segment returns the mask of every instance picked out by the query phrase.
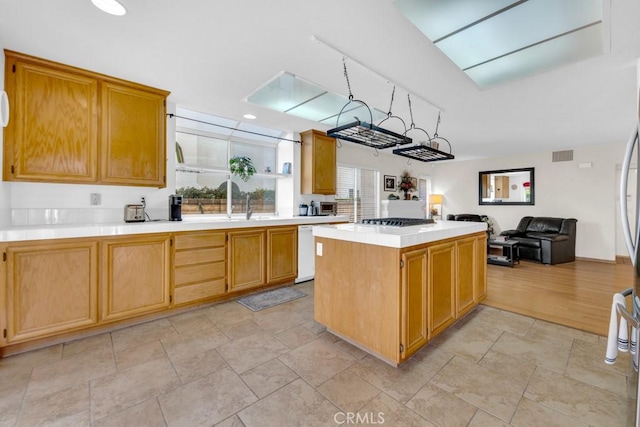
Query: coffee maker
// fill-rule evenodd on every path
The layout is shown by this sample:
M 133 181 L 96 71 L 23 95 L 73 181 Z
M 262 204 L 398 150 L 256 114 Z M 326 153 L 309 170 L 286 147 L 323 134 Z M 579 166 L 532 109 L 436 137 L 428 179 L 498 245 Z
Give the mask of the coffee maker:
M 182 221 L 181 211 L 182 201 L 183 199 L 181 195 L 169 195 L 169 221 Z

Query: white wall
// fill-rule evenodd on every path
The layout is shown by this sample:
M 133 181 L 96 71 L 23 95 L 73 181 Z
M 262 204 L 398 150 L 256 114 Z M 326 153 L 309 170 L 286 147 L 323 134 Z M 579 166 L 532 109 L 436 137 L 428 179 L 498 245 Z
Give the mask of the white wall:
M 577 231 L 576 256 L 581 257 L 614 261 L 616 252 L 616 224 L 615 203 L 617 203 L 616 166 L 620 164 L 624 155 L 625 143 L 603 145 L 574 148 L 574 161 L 552 163 L 552 152 L 541 152 L 515 156 L 435 164 L 432 170 L 433 191 L 444 195 L 443 210 L 445 214 L 475 213 L 487 215 L 493 219 L 496 232 L 516 227 L 522 216 L 574 217 L 578 220 Z M 509 169 L 524 167 L 535 167 L 535 206 L 478 205 L 478 171 Z M 592 163 L 591 168 L 579 168 L 579 163 Z

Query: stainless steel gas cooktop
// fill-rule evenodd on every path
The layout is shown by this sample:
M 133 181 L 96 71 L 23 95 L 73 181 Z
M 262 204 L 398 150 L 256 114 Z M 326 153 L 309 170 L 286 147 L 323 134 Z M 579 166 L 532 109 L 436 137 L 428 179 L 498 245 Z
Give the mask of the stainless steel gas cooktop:
M 402 218 L 394 217 L 392 218 L 379 218 L 363 219 L 359 222 L 362 224 L 373 225 L 377 225 L 397 227 L 415 226 L 418 225 L 431 224 L 435 222 L 433 219 L 419 218 Z

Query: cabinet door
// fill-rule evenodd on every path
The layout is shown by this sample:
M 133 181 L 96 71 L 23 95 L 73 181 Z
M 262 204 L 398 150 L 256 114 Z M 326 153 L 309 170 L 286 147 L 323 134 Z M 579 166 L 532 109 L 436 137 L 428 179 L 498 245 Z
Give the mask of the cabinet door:
M 101 147 L 101 182 L 111 184 L 121 184 L 166 187 L 166 168 L 165 101 L 166 93 L 139 89 L 110 82 L 103 82 L 101 93 L 102 116 Z
M 485 261 L 487 258 L 487 237 L 485 232 L 482 236 L 477 237 L 476 250 L 476 289 L 476 301 L 479 302 L 485 299 L 487 295 L 487 264 Z
M 439 333 L 452 323 L 455 319 L 455 242 L 451 242 L 429 246 L 428 251 L 429 297 L 428 295 L 429 318 L 429 325 L 430 339 Z
M 101 245 L 101 294 L 102 320 L 113 320 L 131 317 L 153 311 L 160 310 L 169 306 L 170 302 L 170 236 L 165 234 L 157 234 L 138 237 L 125 237 L 104 240 Z
M 456 280 L 456 318 L 458 318 L 476 306 L 477 299 L 476 294 L 477 274 L 478 270 L 476 265 L 477 259 L 477 248 L 476 246 L 478 242 L 476 237 L 471 237 L 456 241 L 456 267 L 457 271 Z
M 331 195 L 336 193 L 336 140 L 325 135 L 326 133 L 315 130 L 310 130 L 305 132 L 301 133 L 302 144 L 301 153 L 301 190 L 302 194 L 326 194 Z
M 194 232 L 175 236 L 174 255 L 174 304 L 180 304 L 203 300 L 222 295 L 226 292 L 226 232 Z
M 228 259 L 229 265 L 228 280 L 230 292 L 262 286 L 266 284 L 265 263 L 265 247 L 266 233 L 264 229 L 254 229 L 245 231 L 234 231 L 228 233 Z
M 285 227 L 281 228 L 267 229 L 267 284 L 281 283 L 288 281 L 294 281 L 297 276 L 297 227 Z
M 428 338 L 427 305 L 428 294 L 427 289 L 428 278 L 427 273 L 427 249 L 420 249 L 402 254 L 401 303 L 401 341 L 403 349 L 400 355 L 402 360 L 407 359 L 427 342 Z
M 75 72 L 61 65 L 55 67 L 14 57 L 8 53 L 6 67 L 6 90 L 10 98 L 12 113 L 5 135 L 4 180 L 90 183 L 97 181 L 98 105 L 98 83 L 96 79 Z
M 48 336 L 89 326 L 97 323 L 98 255 L 97 241 L 84 241 L 86 242 L 40 244 L 9 246 L 7 250 L 7 342 L 11 343 Z

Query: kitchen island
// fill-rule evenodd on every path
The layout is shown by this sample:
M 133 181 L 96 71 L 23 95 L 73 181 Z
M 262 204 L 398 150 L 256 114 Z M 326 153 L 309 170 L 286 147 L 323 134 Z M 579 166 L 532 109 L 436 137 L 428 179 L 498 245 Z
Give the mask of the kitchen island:
M 486 223 L 442 221 L 437 223 L 399 228 L 395 227 L 352 224 L 340 224 L 313 227 L 316 244 L 315 309 L 315 320 L 324 325 L 333 333 L 396 367 L 405 361 L 437 335 L 473 309 L 486 297 Z

